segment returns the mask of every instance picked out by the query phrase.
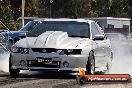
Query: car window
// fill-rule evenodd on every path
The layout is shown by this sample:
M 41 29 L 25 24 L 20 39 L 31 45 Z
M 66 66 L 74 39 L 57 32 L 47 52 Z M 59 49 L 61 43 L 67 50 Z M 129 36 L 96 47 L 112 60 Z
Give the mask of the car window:
M 95 24 L 97 28 L 101 34 L 104 34 L 104 30 L 102 28 L 99 24 L 100 23 L 95 23 Z
M 91 28 L 92 36 L 94 39 L 95 35 L 99 35 L 102 34 L 100 30 L 99 32 L 99 30 L 94 22 L 91 23 Z
M 89 24 L 84 22 L 70 22 L 66 21 L 66 22 L 61 21 L 63 22 L 55 21 L 47 22 L 49 21 L 43 21 L 42 23 L 38 23 L 34 28 L 29 34 L 28 36 L 31 37 L 36 37 L 43 33 L 47 31 L 60 31 L 67 32 L 69 37 L 80 37 L 89 38 L 90 36 L 90 31 Z
M 20 29 L 20 31 L 28 31 L 32 30 L 34 26 L 39 22 L 36 21 L 29 21 L 25 26 Z

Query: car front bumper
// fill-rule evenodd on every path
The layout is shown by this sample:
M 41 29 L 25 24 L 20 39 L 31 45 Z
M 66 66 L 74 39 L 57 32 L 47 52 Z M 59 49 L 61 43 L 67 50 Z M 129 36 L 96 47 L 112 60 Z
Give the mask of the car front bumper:
M 51 55 L 53 54 L 45 55 L 37 55 L 37 54 L 33 56 L 24 54 L 13 53 L 11 56 L 11 65 L 12 63 L 11 69 L 29 70 L 42 71 L 42 70 L 49 71 L 78 71 L 78 67 L 84 68 L 84 71 L 87 63 L 88 57 L 88 55 Z M 49 57 L 52 60 L 50 61 L 46 63 L 45 63 L 41 60 L 46 58 L 47 62 Z M 37 58 L 41 58 L 41 59 L 39 62 Z M 66 64 L 66 65 L 64 64 L 65 62 Z

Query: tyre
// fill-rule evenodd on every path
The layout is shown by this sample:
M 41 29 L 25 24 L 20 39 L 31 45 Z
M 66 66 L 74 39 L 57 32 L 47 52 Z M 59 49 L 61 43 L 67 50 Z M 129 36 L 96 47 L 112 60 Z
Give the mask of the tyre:
M 19 75 L 20 70 L 18 69 L 10 69 L 10 76 L 13 78 L 17 78 Z
M 108 62 L 106 66 L 107 69 L 104 74 L 110 74 L 111 69 L 112 65 L 113 55 L 113 53 L 111 53 L 111 57 L 110 57 Z
M 77 83 L 80 85 L 84 85 L 86 83 L 87 79 L 83 76 L 78 76 L 77 78 L 76 76 Z
M 102 74 L 110 74 L 110 68 L 111 68 L 109 64 L 107 64 L 106 66 L 107 70 Z
M 94 74 L 95 72 L 95 60 L 94 53 L 92 52 L 90 52 L 86 66 L 86 74 Z
M 11 62 L 11 56 L 10 54 L 9 61 L 9 73 L 12 65 Z
M 9 61 L 9 68 L 10 76 L 13 78 L 15 78 L 19 76 L 19 74 L 20 70 L 18 69 L 11 69 L 12 64 L 11 63 L 11 56 L 10 54 Z

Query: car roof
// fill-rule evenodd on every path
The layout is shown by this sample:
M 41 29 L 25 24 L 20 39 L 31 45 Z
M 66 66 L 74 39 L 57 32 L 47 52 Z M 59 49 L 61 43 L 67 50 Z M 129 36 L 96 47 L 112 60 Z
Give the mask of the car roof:
M 51 19 L 47 18 L 45 19 L 36 19 L 33 21 L 69 21 L 82 22 L 87 22 L 85 23 L 90 22 L 94 22 L 96 21 L 86 19 L 80 18 L 82 19 L 76 19 L 64 18 L 49 18 Z

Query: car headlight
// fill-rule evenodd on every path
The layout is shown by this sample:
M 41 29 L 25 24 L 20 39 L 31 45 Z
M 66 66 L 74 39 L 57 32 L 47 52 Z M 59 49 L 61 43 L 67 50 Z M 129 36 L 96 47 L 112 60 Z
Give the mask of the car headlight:
M 12 47 L 12 52 L 15 53 L 28 54 L 29 54 L 29 49 L 28 48 L 16 47 Z
M 81 54 L 82 49 L 65 49 L 63 50 L 58 54 L 62 55 L 66 54 L 67 55 L 74 55 Z

